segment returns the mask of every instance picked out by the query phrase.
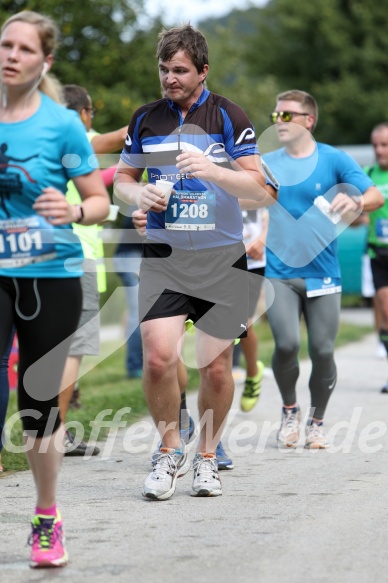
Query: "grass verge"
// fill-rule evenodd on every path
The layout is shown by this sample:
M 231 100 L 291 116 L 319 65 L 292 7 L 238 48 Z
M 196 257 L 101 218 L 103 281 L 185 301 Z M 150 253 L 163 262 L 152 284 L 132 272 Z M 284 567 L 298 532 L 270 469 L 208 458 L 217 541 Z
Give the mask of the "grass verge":
M 126 378 L 124 369 L 125 355 L 125 345 L 115 350 L 113 345 L 108 347 L 109 356 L 81 378 L 80 383 L 81 402 L 82 406 L 79 410 L 70 410 L 68 416 L 68 422 L 75 421 L 82 424 L 84 431 L 84 439 L 88 439 L 92 430 L 91 422 L 104 410 L 104 420 L 112 420 L 116 412 L 125 407 L 131 407 L 130 412 L 123 415 L 120 420 L 126 421 L 128 425 L 133 423 L 148 412 L 143 393 L 141 380 Z M 273 341 L 270 329 L 266 320 L 262 320 L 254 325 L 260 340 L 260 358 L 266 366 L 270 366 L 273 349 Z M 356 341 L 373 330 L 370 326 L 358 326 L 346 323 L 341 323 L 336 343 L 337 347 Z M 28 469 L 28 465 L 24 453 L 15 453 L 8 451 L 6 446 L 2 453 L 2 463 L 6 471 L 18 471 Z M 13 425 L 11 433 L 8 439 L 9 443 L 18 446 L 22 444 L 22 432 L 21 423 L 18 419 Z M 188 368 L 189 379 L 188 390 L 193 390 L 198 387 L 199 377 L 196 369 Z M 302 324 L 300 359 L 306 358 L 308 354 L 305 326 Z M 7 415 L 8 419 L 17 412 L 16 393 L 12 391 Z M 185 351 L 185 361 L 193 355 L 194 336 L 188 336 Z M 99 430 L 99 439 L 106 437 L 107 430 L 103 426 Z M 85 366 L 89 360 L 85 358 Z

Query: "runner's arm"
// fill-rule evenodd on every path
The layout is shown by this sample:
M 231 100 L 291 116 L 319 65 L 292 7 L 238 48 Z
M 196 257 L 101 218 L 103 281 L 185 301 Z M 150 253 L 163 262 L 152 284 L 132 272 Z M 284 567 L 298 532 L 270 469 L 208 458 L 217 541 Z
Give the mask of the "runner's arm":
M 233 196 L 243 199 L 248 199 L 255 202 L 259 206 L 270 206 L 277 198 L 277 190 L 271 185 L 266 183 L 264 173 L 259 155 L 254 155 L 242 156 L 231 163 L 232 168 L 227 168 L 212 162 L 200 152 L 191 152 L 184 152 L 177 157 L 177 167 L 181 173 L 185 173 L 204 181 L 213 182 L 218 186 Z
M 128 204 L 136 205 L 143 211 L 151 210 L 155 212 L 162 212 L 166 210 L 167 206 L 163 192 L 154 184 L 140 182 L 145 168 L 136 168 L 128 165 L 120 159 L 114 178 L 114 193 L 117 198 Z

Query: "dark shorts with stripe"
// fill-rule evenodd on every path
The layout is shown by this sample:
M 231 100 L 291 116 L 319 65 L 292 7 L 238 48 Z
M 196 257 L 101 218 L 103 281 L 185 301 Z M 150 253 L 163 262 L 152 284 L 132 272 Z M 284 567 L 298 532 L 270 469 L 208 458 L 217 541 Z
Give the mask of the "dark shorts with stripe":
M 225 339 L 244 337 L 246 333 L 248 316 L 248 276 L 244 243 L 234 244 L 202 250 L 190 250 L 172 249 L 167 245 L 149 242 L 143 244 L 143 257 L 140 270 L 139 297 L 139 307 L 140 321 L 144 321 L 181 315 L 186 315 L 193 320 L 197 328 L 214 337 Z

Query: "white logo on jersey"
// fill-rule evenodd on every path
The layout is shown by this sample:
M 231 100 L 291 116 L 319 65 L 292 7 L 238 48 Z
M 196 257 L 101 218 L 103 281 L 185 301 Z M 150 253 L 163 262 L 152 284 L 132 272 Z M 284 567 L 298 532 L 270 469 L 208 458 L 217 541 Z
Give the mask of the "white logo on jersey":
M 204 153 L 204 156 L 208 156 L 210 153 L 214 154 L 218 154 L 224 152 L 225 152 L 225 145 L 222 143 L 213 143 L 208 147 Z
M 179 174 L 181 173 L 161 174 L 150 173 L 150 176 L 153 180 L 153 178 L 167 181 L 174 181 L 174 182 L 181 179 L 189 179 L 189 173 Z
M 323 283 L 326 285 L 330 284 L 332 280 L 331 277 L 326 277 L 323 279 Z
M 320 191 L 321 189 L 321 183 L 316 183 L 316 191 Z
M 128 133 L 127 136 L 127 137 L 125 141 L 125 145 L 130 146 L 131 146 L 132 142 L 132 141 L 130 137 Z
M 235 144 L 236 145 L 240 144 L 241 143 L 245 140 L 247 139 L 251 139 L 255 138 L 255 134 L 253 129 L 251 128 L 246 128 L 241 134 L 237 140 Z

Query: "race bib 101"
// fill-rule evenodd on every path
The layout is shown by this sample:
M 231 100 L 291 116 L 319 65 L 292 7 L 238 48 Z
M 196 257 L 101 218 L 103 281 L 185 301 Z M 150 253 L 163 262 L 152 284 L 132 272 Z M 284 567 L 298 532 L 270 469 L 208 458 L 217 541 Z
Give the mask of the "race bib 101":
M 28 264 L 46 261 L 52 259 L 56 256 L 54 238 L 54 228 L 44 218 L 37 215 L 33 215 L 29 217 L 0 220 L 0 268 L 10 268 L 21 267 Z M 42 230 L 46 234 L 49 229 L 53 235 L 43 237 Z

